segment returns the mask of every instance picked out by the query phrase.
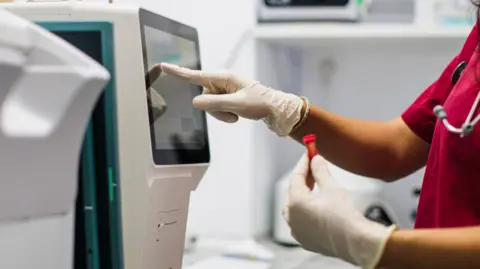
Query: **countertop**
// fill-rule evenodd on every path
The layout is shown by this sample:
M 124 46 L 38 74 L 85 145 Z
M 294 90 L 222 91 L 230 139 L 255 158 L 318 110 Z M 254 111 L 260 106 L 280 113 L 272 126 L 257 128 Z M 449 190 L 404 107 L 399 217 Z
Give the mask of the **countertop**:
M 340 260 L 327 257 L 308 252 L 298 247 L 285 247 L 268 240 L 257 240 L 260 244 L 274 251 L 276 257 L 270 269 L 358 269 L 358 267 L 353 266 Z M 185 253 L 183 265 L 185 267 L 199 261 L 218 255 L 221 252 L 217 249 L 209 247 L 202 247 L 198 246 L 193 248 Z

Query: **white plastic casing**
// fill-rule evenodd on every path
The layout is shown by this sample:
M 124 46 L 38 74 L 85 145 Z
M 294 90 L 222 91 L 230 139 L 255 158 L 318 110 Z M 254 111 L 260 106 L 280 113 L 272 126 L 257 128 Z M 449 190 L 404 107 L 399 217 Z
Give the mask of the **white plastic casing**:
M 13 268 L 17 269 L 38 268 L 63 269 L 72 267 L 73 243 L 73 220 L 77 186 L 77 174 L 79 159 L 85 128 L 97 99 L 109 77 L 108 72 L 101 66 L 69 44 L 45 30 L 0 8 L 0 109 L 0 268 Z
M 19 15 L 35 21 L 107 21 L 113 23 L 115 58 L 118 148 L 119 159 L 124 255 L 125 269 L 181 269 L 182 262 L 190 193 L 195 190 L 208 167 L 208 163 L 188 165 L 158 166 L 154 165 L 152 157 L 147 102 L 145 88 L 143 59 L 138 7 L 116 4 L 72 3 L 28 3 L 10 5 L 9 9 Z

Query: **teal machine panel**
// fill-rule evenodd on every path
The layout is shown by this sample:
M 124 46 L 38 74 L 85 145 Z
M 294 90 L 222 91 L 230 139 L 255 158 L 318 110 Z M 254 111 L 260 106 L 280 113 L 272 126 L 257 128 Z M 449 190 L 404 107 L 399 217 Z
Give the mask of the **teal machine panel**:
M 75 252 L 74 269 L 123 269 L 123 257 L 120 196 L 120 187 L 118 173 L 118 158 L 116 126 L 115 81 L 113 27 L 110 22 L 86 22 L 56 21 L 54 22 L 36 22 L 41 26 L 67 41 L 104 66 L 111 73 L 111 80 L 106 86 L 95 107 L 85 133 L 78 174 L 78 195 L 76 205 L 75 230 Z

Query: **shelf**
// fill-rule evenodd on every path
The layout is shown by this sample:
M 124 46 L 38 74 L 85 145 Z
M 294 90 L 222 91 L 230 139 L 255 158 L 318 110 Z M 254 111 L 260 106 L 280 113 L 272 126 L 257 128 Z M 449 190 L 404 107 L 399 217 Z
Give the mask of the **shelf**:
M 306 42 L 329 39 L 333 40 L 340 39 L 372 39 L 376 40 L 387 39 L 465 39 L 471 31 L 471 27 L 464 26 L 438 27 L 423 27 L 412 24 L 402 24 L 384 23 L 380 24 L 374 23 L 270 23 L 268 24 L 261 24 L 256 27 L 255 33 L 256 39 L 262 41 L 279 43 Z

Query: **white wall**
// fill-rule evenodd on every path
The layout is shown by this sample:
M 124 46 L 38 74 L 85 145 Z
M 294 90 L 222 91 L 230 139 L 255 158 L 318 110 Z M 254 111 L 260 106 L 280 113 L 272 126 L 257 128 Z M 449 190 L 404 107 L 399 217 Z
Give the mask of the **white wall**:
M 241 238 L 250 236 L 253 232 L 254 226 L 251 211 L 253 201 L 252 168 L 254 160 L 250 157 L 252 141 L 252 122 L 242 121 L 236 124 L 226 124 L 209 117 L 208 123 L 211 146 L 212 164 L 196 192 L 192 196 L 188 232 L 202 235 Z M 229 57 L 231 51 L 239 44 L 242 48 L 232 69 L 249 76 L 254 76 L 252 31 L 255 21 L 254 0 L 117 0 L 113 2 L 124 2 L 133 3 L 165 16 L 193 26 L 199 30 L 203 69 L 215 70 L 222 67 Z M 247 36 L 246 42 L 239 42 L 240 36 Z

